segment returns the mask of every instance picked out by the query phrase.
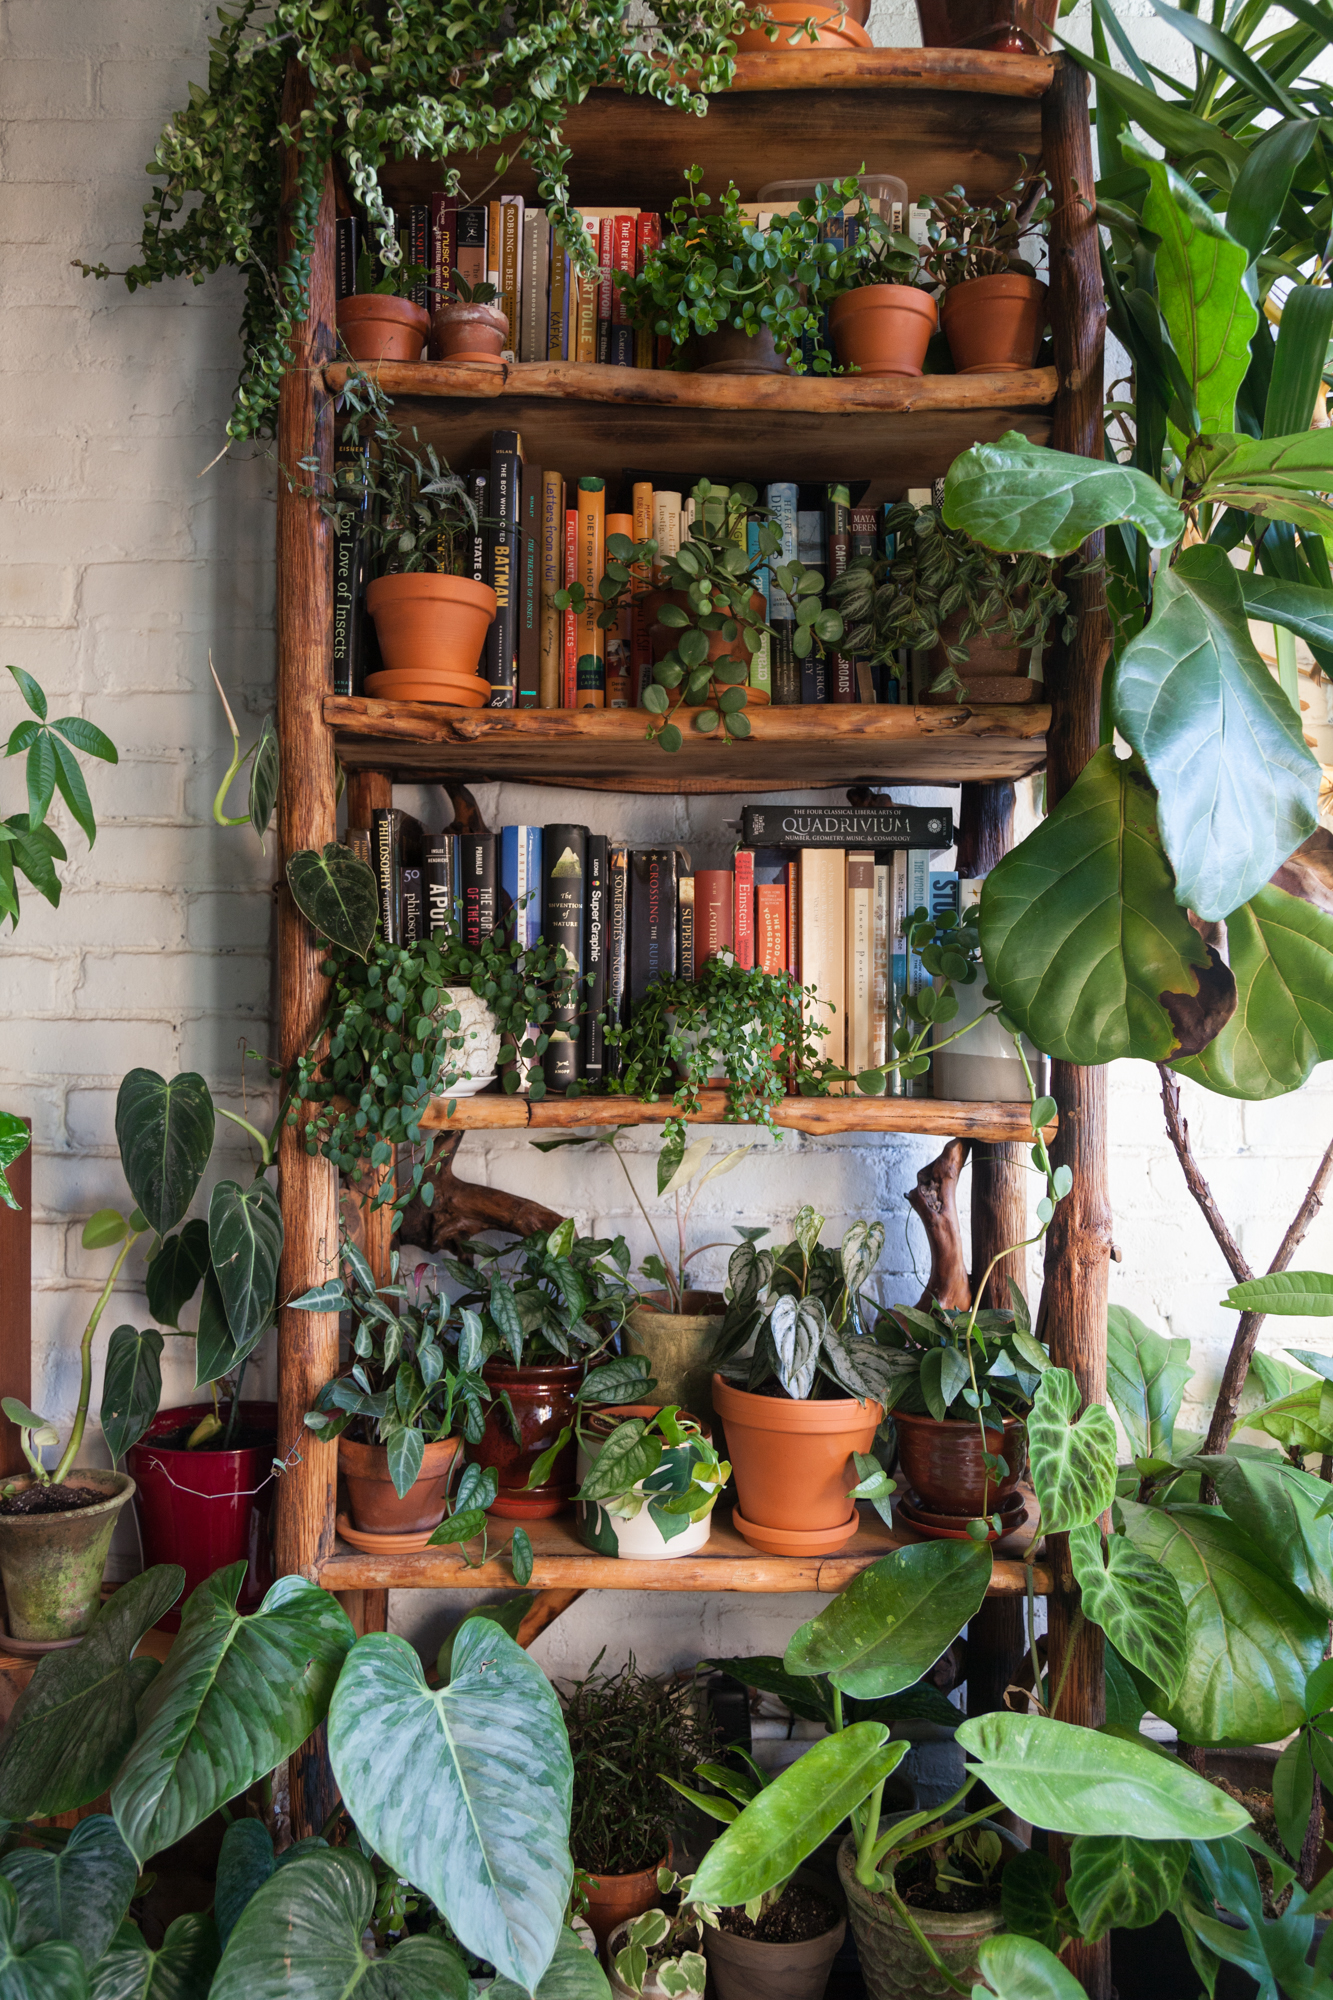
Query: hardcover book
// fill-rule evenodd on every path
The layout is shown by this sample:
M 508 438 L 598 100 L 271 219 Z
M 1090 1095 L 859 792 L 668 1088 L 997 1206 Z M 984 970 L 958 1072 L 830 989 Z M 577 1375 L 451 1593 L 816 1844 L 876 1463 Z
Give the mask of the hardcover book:
M 517 704 L 525 708 L 539 706 L 541 639 L 541 569 L 543 534 L 542 505 L 543 474 L 540 469 L 522 460 L 520 469 L 519 506 L 517 641 Z
M 678 976 L 692 982 L 696 976 L 695 895 L 695 877 L 686 873 L 678 878 Z
M 606 976 L 606 1020 L 621 1025 L 627 1018 L 629 896 L 629 849 L 625 844 L 611 843 L 608 849 Z M 606 1074 L 609 1079 L 617 1079 L 623 1071 L 623 1059 L 618 1050 L 608 1046 L 606 1052 Z
M 675 977 L 678 921 L 677 889 L 678 855 L 674 848 L 634 849 L 630 853 L 629 995 L 631 1007 L 656 981 Z
M 818 1053 L 842 1067 L 846 1058 L 846 906 L 845 855 L 841 849 L 809 848 L 801 852 L 799 868 L 799 962 L 802 987 L 815 989 L 803 1002 Z
M 825 511 L 825 582 L 828 587 L 845 572 L 851 555 L 852 515 L 849 492 L 845 485 L 830 484 L 827 488 Z M 850 704 L 856 699 L 856 682 L 853 662 L 850 656 L 837 652 L 831 656 L 828 665 L 828 700 L 840 704 Z
M 696 973 L 708 959 L 723 951 L 730 952 L 734 947 L 733 877 L 730 870 L 695 870 L 695 935 Z
M 486 649 L 487 677 L 491 685 L 490 707 L 514 707 L 517 693 L 520 570 L 521 440 L 517 430 L 497 430 L 492 433 L 488 510 L 495 524 L 489 532 L 489 580 L 496 593 L 497 611 L 487 631 Z
M 587 827 L 570 823 L 550 823 L 542 829 L 542 935 L 553 952 L 560 954 L 564 965 L 578 976 L 579 983 L 571 1000 L 554 1009 L 548 1028 L 549 1041 L 543 1062 L 547 1086 L 561 1092 L 580 1079 L 579 1009 L 583 995 Z
M 583 1067 L 584 1081 L 599 1088 L 604 1081 L 605 1067 L 604 1013 L 607 987 L 606 931 L 609 845 L 606 835 L 589 834 L 586 846 L 585 934 L 586 1012 L 583 1023 L 584 1050 Z
M 874 1041 L 874 969 L 873 965 L 875 868 L 873 851 L 851 851 L 846 854 L 847 911 L 846 962 L 847 1068 L 858 1074 L 872 1066 Z
M 742 843 L 747 846 L 773 846 L 795 848 L 867 846 L 874 847 L 941 849 L 954 845 L 953 817 L 951 808 L 886 805 L 868 808 L 791 805 L 779 804 L 743 805 L 741 819 Z
M 507 934 L 523 946 L 534 946 L 541 933 L 542 891 L 541 879 L 542 828 L 534 825 L 506 825 L 501 829 L 499 843 L 498 909 Z
M 555 595 L 562 588 L 563 549 L 564 483 L 559 472 L 547 470 L 542 474 L 542 497 L 539 656 L 539 706 L 552 709 L 561 706 L 562 616 L 555 604 Z
M 393 807 L 371 809 L 371 852 L 378 893 L 380 938 L 386 945 L 401 944 L 400 913 L 400 859 L 398 813 Z
M 450 937 L 454 931 L 454 888 L 453 847 L 457 836 L 437 834 L 429 836 L 425 846 L 423 860 L 424 888 L 428 937 L 442 933 Z
M 495 836 L 491 833 L 459 835 L 459 843 L 464 945 L 471 950 L 479 950 L 483 940 L 493 935 L 497 922 L 497 877 Z
M 733 862 L 733 947 L 737 963 L 743 969 L 752 969 L 755 962 L 754 907 L 754 851 L 747 848 L 737 848 Z

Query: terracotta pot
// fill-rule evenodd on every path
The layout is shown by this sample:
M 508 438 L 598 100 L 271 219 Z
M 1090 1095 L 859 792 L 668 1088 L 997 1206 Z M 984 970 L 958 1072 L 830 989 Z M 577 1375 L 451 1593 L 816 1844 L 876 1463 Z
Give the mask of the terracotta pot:
M 732 1520 L 745 1540 L 772 1553 L 829 1553 L 855 1534 L 859 1516 L 848 1491 L 857 1481 L 851 1453 L 869 1451 L 884 1411 L 878 1402 L 842 1398 L 808 1401 L 754 1394 L 730 1386 L 719 1373 L 713 1376 L 713 1404 L 725 1427 L 727 1450 L 735 1475 L 739 1504 Z
M 967 47 L 998 52 L 1034 54 L 1051 50 L 1059 0 L 916 0 L 923 47 Z
M 495 590 L 470 578 L 430 572 L 413 572 L 374 578 L 367 587 L 366 604 L 372 616 L 385 668 L 395 673 L 406 672 L 429 675 L 433 670 L 459 677 L 476 674 L 490 623 L 496 615 L 497 603 Z
M 869 7 L 852 4 L 845 7 L 806 4 L 806 0 L 770 0 L 765 11 L 770 19 L 779 24 L 781 31 L 773 42 L 761 28 L 747 29 L 735 38 L 737 50 L 742 53 L 807 51 L 819 47 L 837 49 L 868 49 L 874 45 L 863 24 Z M 816 39 L 814 43 L 804 34 L 793 42 L 790 38 L 810 18 L 816 24 Z
M 507 316 L 495 306 L 459 302 L 438 306 L 430 316 L 429 359 L 456 363 L 480 362 L 489 364 L 498 363 L 508 342 L 509 328 Z
M 664 1856 L 662 1861 L 645 1870 L 627 1874 L 604 1874 L 589 1880 L 586 1891 L 588 1899 L 587 1920 L 596 1936 L 599 1952 L 608 1955 L 608 1942 L 616 1930 L 658 1903 L 660 1896 L 657 1883 L 658 1868 L 668 1865 Z
M 1046 284 L 1020 273 L 1010 272 L 968 280 L 946 290 L 941 308 L 941 319 L 957 372 L 1022 372 L 1033 366 L 1046 321 Z
M 345 1480 L 353 1524 L 359 1530 L 380 1534 L 413 1533 L 433 1530 L 444 1518 L 453 1462 L 462 1445 L 462 1439 L 453 1437 L 425 1444 L 421 1472 L 405 1496 L 400 1497 L 389 1473 L 387 1447 L 363 1443 L 344 1435 L 338 1439 L 338 1468 Z
M 899 1465 L 910 1486 L 931 1513 L 972 1518 L 993 1510 L 999 1500 L 1015 1488 L 1027 1464 L 1026 1428 L 1019 1418 L 1005 1418 L 1003 1427 L 987 1426 L 985 1447 L 994 1454 L 1002 1454 L 1010 1468 L 1007 1476 L 996 1485 L 993 1475 L 987 1480 L 978 1425 L 974 1420 L 938 1420 L 895 1410 Z
M 695 1411 L 706 1428 L 712 1419 L 713 1350 L 725 1316 L 725 1300 L 717 1293 L 687 1290 L 683 1298 L 684 1312 L 671 1312 L 667 1293 L 646 1294 L 628 1316 L 625 1332 L 628 1353 L 645 1355 L 650 1361 L 657 1386 L 654 1392 L 663 1404 L 678 1404 Z
M 341 346 L 354 361 L 369 363 L 387 361 L 418 362 L 431 322 L 424 308 L 401 298 L 371 293 L 350 295 L 337 303 L 337 329 Z
M 855 1877 L 856 1846 L 854 1836 L 848 1834 L 838 1850 L 838 1872 L 846 1897 L 868 2000 L 951 2000 L 957 1989 L 948 1985 L 934 1970 L 910 1932 L 897 1918 L 886 1895 L 864 1889 Z M 1005 1924 L 999 1902 L 992 1907 L 966 1914 L 913 1909 L 913 1917 L 951 1973 L 966 1986 L 980 1977 L 976 1953 L 983 1940 L 998 1933 Z M 996 1833 L 1004 1846 L 1015 1853 L 1022 1845 L 1009 1830 L 996 1821 L 984 1820 L 978 1824 Z M 907 1814 L 886 1814 L 880 1821 L 880 1833 Z M 946 1818 L 962 1817 L 955 1811 Z
M 70 1489 L 91 1489 L 103 1497 L 90 1506 L 59 1513 L 0 1516 L 0 1577 L 3 1581 L 9 1630 L 18 1640 L 55 1641 L 75 1639 L 86 1631 L 98 1608 L 107 1555 L 118 1513 L 135 1492 L 135 1481 L 126 1474 L 98 1468 L 77 1468 L 68 1475 Z M 11 1492 L 23 1492 L 37 1482 L 27 1474 L 7 1480 Z
M 561 1430 L 574 1422 L 576 1392 L 585 1372 L 583 1363 L 547 1363 L 515 1367 L 491 1361 L 483 1369 L 484 1378 L 495 1394 L 506 1391 L 521 1433 L 516 1441 L 504 1410 L 497 1400 L 488 1410 L 482 1439 L 470 1454 L 479 1465 L 494 1467 L 499 1477 L 499 1493 L 490 1513 L 507 1520 L 552 1517 L 570 1505 L 577 1487 L 575 1442 L 561 1452 L 546 1483 L 528 1492 L 525 1484 L 533 1464 L 556 1440 Z
M 158 1412 L 142 1440 L 126 1454 L 126 1468 L 137 1484 L 136 1504 L 146 1568 L 170 1562 L 185 1568 L 185 1582 L 180 1603 L 157 1622 L 166 1630 L 179 1630 L 180 1607 L 198 1585 L 218 1569 L 243 1559 L 248 1563 L 237 1606 L 243 1613 L 256 1607 L 273 1581 L 269 1519 L 275 1487 L 272 1471 L 277 1429 L 276 1403 L 243 1400 L 239 1419 L 245 1430 L 265 1432 L 264 1440 L 226 1451 L 190 1451 L 182 1444 L 166 1448 L 160 1440 L 186 1427 L 191 1432 L 211 1410 L 211 1403 L 172 1407 Z
M 834 1921 L 829 1931 L 800 1943 L 772 1943 L 735 1935 L 722 1928 L 705 1927 L 703 1947 L 716 2000 L 754 2000 L 761 1995 L 767 2000 L 823 2000 L 832 1963 L 842 1946 L 847 1924 L 834 1884 L 811 1869 L 798 1869 L 791 1880 L 816 1892 L 828 1902 Z
M 856 365 L 862 374 L 921 376 L 929 339 L 936 329 L 938 316 L 935 298 L 914 286 L 886 284 L 860 287 L 836 297 L 830 308 L 830 325 L 838 361 Z
M 777 353 L 771 331 L 765 327 L 756 335 L 748 335 L 735 327 L 725 326 L 711 334 L 697 337 L 690 351 L 690 366 L 693 372 L 737 374 L 770 374 L 789 375 L 791 371 L 786 361 Z

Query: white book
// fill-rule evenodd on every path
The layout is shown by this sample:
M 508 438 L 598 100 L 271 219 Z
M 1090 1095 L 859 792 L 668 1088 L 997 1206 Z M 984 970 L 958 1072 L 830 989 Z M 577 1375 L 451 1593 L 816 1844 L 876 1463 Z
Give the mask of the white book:
M 854 1075 L 873 1066 L 873 965 L 875 868 L 873 851 L 849 851 L 846 856 L 847 913 L 846 928 L 847 969 L 846 974 L 847 1047 L 846 1066 Z
M 887 862 L 877 862 L 874 871 L 871 1010 L 872 1032 L 871 1064 L 880 1067 L 889 1055 L 889 965 L 890 867 Z
M 665 558 L 678 554 L 681 537 L 681 493 L 658 489 L 654 491 L 654 518 L 653 535 L 658 547 L 657 569 L 660 576 L 660 567 Z

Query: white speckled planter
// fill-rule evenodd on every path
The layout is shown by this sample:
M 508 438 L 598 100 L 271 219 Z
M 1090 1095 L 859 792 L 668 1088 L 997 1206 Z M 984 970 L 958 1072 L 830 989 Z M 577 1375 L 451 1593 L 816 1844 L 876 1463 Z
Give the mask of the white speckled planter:
M 464 1046 L 461 1051 L 447 1050 L 433 1087 L 441 1094 L 466 1095 L 495 1077 L 501 1046 L 501 1035 L 490 1007 L 484 999 L 465 986 L 452 986 L 442 990 L 447 996 L 434 1011 L 433 1018 L 438 1021 L 454 1008 L 458 1010 Z

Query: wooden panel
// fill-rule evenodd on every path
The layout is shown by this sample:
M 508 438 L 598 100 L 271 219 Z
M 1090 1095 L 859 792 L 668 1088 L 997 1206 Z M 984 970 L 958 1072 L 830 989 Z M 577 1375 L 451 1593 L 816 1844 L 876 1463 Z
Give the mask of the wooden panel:
M 853 1131 L 892 1132 L 1018 1142 L 1030 1138 L 1027 1104 L 880 1097 L 806 1098 L 792 1096 L 774 1108 L 774 1122 L 779 1128 L 821 1135 Z M 546 1098 L 537 1102 L 498 1093 L 455 1099 L 453 1116 L 447 1115 L 448 1099 L 436 1098 L 420 1120 L 425 1129 L 467 1130 L 491 1129 L 576 1130 L 583 1128 L 661 1123 L 674 1112 L 670 1099 L 649 1101 L 613 1095 Z M 725 1091 L 702 1091 L 699 1110 L 689 1121 L 706 1125 L 727 1123 Z M 1047 1127 L 1047 1138 L 1054 1137 L 1055 1125 Z
M 30 1146 L 8 1167 L 7 1180 L 18 1206 L 15 1210 L 0 1202 L 0 1393 L 31 1405 L 31 1301 L 32 1152 Z M 11 1473 L 26 1469 L 17 1430 L 8 1418 L 0 1413 L 0 1472 Z
M 858 1573 L 885 1554 L 920 1538 L 887 1528 L 869 1508 L 862 1507 L 860 1532 L 838 1554 L 814 1557 L 776 1557 L 755 1551 L 736 1533 L 723 1509 L 715 1518 L 709 1543 L 697 1555 L 662 1561 L 637 1561 L 598 1556 L 579 1543 L 572 1518 L 523 1522 L 532 1543 L 534 1564 L 530 1587 L 536 1590 L 632 1589 L 698 1592 L 836 1593 Z M 429 1588 L 434 1589 L 513 1589 L 507 1556 L 468 1569 L 457 1549 L 440 1548 L 389 1556 L 361 1554 L 340 1542 L 335 1553 L 320 1566 L 319 1581 L 328 1590 Z M 991 1594 L 1017 1596 L 1026 1590 L 1023 1562 L 1001 1557 L 995 1562 Z M 1044 1595 L 1050 1579 L 1040 1566 L 1034 1571 L 1036 1592 Z M 510 1524 L 496 1521 L 495 1528 L 502 1534 Z
M 385 767 L 408 778 L 515 781 L 660 794 L 759 793 L 892 780 L 926 785 L 1023 776 L 1042 768 L 1049 709 L 1037 703 L 971 708 L 899 705 L 761 708 L 751 712 L 752 737 L 730 744 L 687 728 L 681 750 L 671 755 L 645 739 L 646 716 L 637 711 L 457 709 L 435 704 L 404 704 L 325 696 L 324 719 L 337 733 L 338 753 L 345 768 Z

